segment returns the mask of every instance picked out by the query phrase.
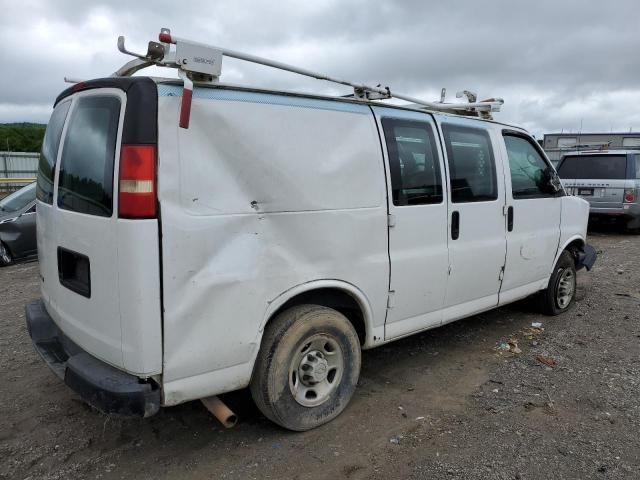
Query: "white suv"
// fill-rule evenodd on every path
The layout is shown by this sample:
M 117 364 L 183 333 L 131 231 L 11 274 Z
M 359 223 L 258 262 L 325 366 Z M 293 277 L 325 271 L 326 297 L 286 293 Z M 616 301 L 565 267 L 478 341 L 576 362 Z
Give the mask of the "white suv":
M 217 84 L 195 87 L 188 129 L 178 127 L 183 89 L 175 80 L 112 77 L 79 83 L 59 95 L 46 134 L 38 173 L 37 216 L 42 300 L 26 306 L 27 322 L 34 346 L 51 368 L 90 404 L 107 413 L 150 416 L 160 408 L 249 387 L 258 406 L 273 421 L 294 431 L 312 428 L 335 418 L 347 405 L 357 384 L 363 350 L 536 294 L 545 313 L 558 314 L 571 307 L 576 287 L 576 270 L 594 263 L 595 251 L 585 243 L 589 205 L 585 200 L 564 194 L 552 166 L 534 139 L 520 128 L 476 118 L 380 104 L 372 101 L 248 89 Z

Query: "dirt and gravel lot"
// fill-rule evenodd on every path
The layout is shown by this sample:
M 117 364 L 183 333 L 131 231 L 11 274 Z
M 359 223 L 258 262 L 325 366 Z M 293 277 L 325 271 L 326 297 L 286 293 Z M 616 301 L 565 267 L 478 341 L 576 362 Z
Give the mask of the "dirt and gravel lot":
M 320 478 L 343 479 L 377 478 L 526 479 L 640 478 L 640 237 L 600 231 L 592 232 L 590 241 L 600 251 L 598 263 L 590 274 L 581 271 L 579 299 L 571 312 L 556 318 L 540 316 L 526 301 L 434 330 L 364 353 L 360 385 L 350 406 L 337 420 L 317 430 L 299 434 L 284 431 L 264 419 L 253 405 L 246 390 L 224 397 L 242 418 L 235 429 L 225 431 L 197 401 L 165 410 L 147 420 L 110 418 L 91 410 L 49 371 L 33 351 L 24 323 L 23 304 L 38 297 L 37 262 L 25 263 L 0 270 L 0 478 L 13 479 L 181 479 Z M 542 322 L 543 330 L 531 328 L 532 322 Z

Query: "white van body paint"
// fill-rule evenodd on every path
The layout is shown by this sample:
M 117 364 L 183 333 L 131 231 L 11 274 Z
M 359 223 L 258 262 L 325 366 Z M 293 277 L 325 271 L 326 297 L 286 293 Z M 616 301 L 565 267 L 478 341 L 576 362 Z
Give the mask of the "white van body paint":
M 55 206 L 38 202 L 38 242 L 45 308 L 66 335 L 97 359 L 142 378 L 152 376 L 162 390 L 162 404 L 167 406 L 243 388 L 249 384 L 265 326 L 281 306 L 303 293 L 332 287 L 351 296 L 361 308 L 366 330 L 362 348 L 369 348 L 517 300 L 545 288 L 558 256 L 570 242 L 586 240 L 588 203 L 568 196 L 537 200 L 514 200 L 511 195 L 509 161 L 502 137 L 506 125 L 453 115 L 341 99 L 252 90 L 221 85 L 194 89 L 189 129 L 178 128 L 182 87 L 158 80 L 157 191 L 159 210 L 158 220 L 118 220 L 117 193 L 114 189 L 114 215 L 109 219 L 60 210 Z M 383 118 L 412 120 L 432 128 L 440 163 L 443 199 L 440 204 L 394 206 L 390 196 L 389 156 L 382 128 Z M 481 129 L 489 135 L 495 159 L 498 199 L 491 201 L 452 204 L 447 153 L 443 139 L 443 124 Z M 57 284 L 56 247 L 62 244 L 90 255 L 94 296 L 90 301 Z M 72 94 L 66 101 L 74 101 L 84 95 L 115 95 L 121 97 L 123 113 L 127 97 L 121 90 L 100 88 Z M 460 212 L 460 239 L 451 240 L 452 212 Z M 515 206 L 517 229 L 506 232 L 506 209 Z M 120 141 L 123 118 L 121 114 L 113 178 L 117 185 Z
M 178 400 L 220 393 L 230 388 L 246 387 L 260 343 L 265 314 L 271 302 L 298 285 L 335 281 L 356 286 L 369 305 L 371 331 L 384 326 L 389 276 L 384 166 L 376 126 L 369 106 L 226 90 L 194 91 L 190 128 L 178 130 L 177 121 L 159 122 L 159 197 L 162 219 L 164 299 L 164 381 L 166 393 L 174 382 L 190 378 L 181 388 L 194 389 L 194 393 L 184 393 Z M 177 118 L 180 98 L 159 96 L 160 118 Z M 237 373 L 231 379 L 223 372 L 229 368 Z M 165 394 L 165 403 L 173 403 L 172 397 Z
M 40 263 L 42 297 L 47 310 L 59 328 L 75 343 L 93 356 L 110 365 L 142 377 L 162 374 L 162 347 L 159 261 L 158 220 L 134 220 L 118 219 L 117 186 L 120 146 L 127 97 L 120 89 L 102 88 L 75 93 L 66 100 L 72 102 L 63 131 L 56 163 L 55 182 L 57 186 L 67 127 L 77 102 L 81 98 L 93 96 L 113 96 L 120 99 L 121 106 L 115 154 L 113 215 L 109 217 L 89 215 L 59 208 L 57 187 L 51 205 L 38 201 L 38 244 Z M 91 260 L 91 298 L 86 298 L 62 286 L 58 280 L 57 250 L 58 246 L 85 253 Z

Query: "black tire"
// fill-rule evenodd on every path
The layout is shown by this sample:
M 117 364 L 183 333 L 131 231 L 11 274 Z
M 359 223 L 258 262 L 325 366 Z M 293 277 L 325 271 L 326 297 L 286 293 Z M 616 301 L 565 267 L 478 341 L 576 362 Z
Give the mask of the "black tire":
M 577 284 L 576 277 L 575 261 L 571 252 L 565 250 L 559 258 L 549 281 L 548 287 L 539 293 L 539 303 L 541 311 L 546 315 L 555 316 L 568 311 L 572 306 L 575 300 Z M 569 298 L 567 298 L 569 288 L 571 290 Z
M 326 423 L 338 416 L 348 404 L 355 390 L 360 372 L 361 354 L 358 336 L 353 326 L 345 316 L 333 309 L 316 305 L 301 305 L 290 308 L 281 313 L 267 325 L 255 365 L 250 387 L 255 404 L 265 416 L 282 427 L 296 431 L 305 431 Z M 315 399 L 311 396 L 301 397 L 303 391 L 310 396 L 316 386 L 324 389 Z M 318 367 L 303 364 L 307 358 L 316 359 Z M 332 363 L 341 359 L 340 372 L 328 362 L 330 357 Z M 323 401 L 317 405 L 302 405 L 300 401 L 308 402 Z M 304 374 L 305 368 L 313 370 L 313 376 Z M 315 383 L 324 374 L 325 378 Z M 324 361 L 324 367 L 319 366 Z
M 13 259 L 11 253 L 4 243 L 0 241 L 0 267 L 2 267 L 10 265 L 13 263 Z

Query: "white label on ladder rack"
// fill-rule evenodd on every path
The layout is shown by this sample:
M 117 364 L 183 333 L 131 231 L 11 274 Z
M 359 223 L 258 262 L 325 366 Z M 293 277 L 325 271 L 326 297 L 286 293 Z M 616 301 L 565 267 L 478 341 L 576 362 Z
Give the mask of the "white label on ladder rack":
M 178 41 L 176 44 L 176 62 L 183 69 L 189 71 L 212 76 L 213 77 L 218 77 L 221 75 L 223 54 L 221 50 L 184 41 Z

